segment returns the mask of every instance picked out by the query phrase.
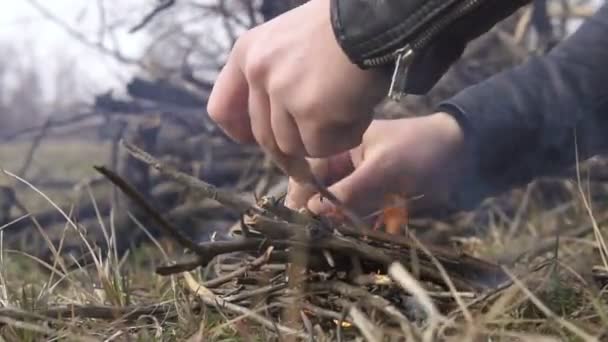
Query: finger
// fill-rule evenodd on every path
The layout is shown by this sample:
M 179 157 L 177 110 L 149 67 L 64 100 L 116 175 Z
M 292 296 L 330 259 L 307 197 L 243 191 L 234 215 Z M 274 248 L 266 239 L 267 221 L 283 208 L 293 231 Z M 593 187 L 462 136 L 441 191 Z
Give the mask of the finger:
M 274 162 L 288 175 L 302 182 L 306 181 L 310 179 L 308 162 L 303 158 L 291 158 L 284 154 L 279 148 L 275 138 L 271 123 L 269 99 L 265 91 L 261 88 L 250 84 L 249 105 L 252 132 L 256 141 L 263 150 L 270 155 Z
M 300 132 L 292 115 L 285 110 L 284 106 L 276 102 L 271 99 L 271 122 L 272 130 L 276 139 L 277 144 L 280 150 L 285 154 L 289 156 L 300 157 L 306 156 L 306 151 L 301 137 Z
M 354 123 L 344 124 L 321 125 L 317 122 L 308 121 L 297 124 L 305 147 L 307 156 L 315 158 L 322 158 L 342 153 L 351 149 L 355 148 L 361 144 L 363 136 L 372 121 L 365 119 Z
M 384 194 L 389 193 L 391 186 L 381 174 L 380 176 L 374 162 L 370 160 L 365 160 L 350 174 L 329 187 L 328 190 L 334 194 L 344 205 L 361 215 L 367 215 L 378 209 L 378 204 L 382 201 Z M 308 201 L 307 206 L 311 211 L 320 214 L 331 212 L 335 209 L 329 200 L 321 199 L 319 195 L 316 195 Z
M 316 179 L 325 185 L 329 185 L 351 173 L 354 168 L 348 152 L 340 155 L 325 159 L 313 159 L 309 160 L 311 170 Z M 317 188 L 309 183 L 302 183 L 290 178 L 288 188 L 285 205 L 293 209 L 299 209 L 305 207 L 307 203 L 317 192 Z
M 209 115 L 230 138 L 242 143 L 248 143 L 254 141 L 248 110 L 249 94 L 249 87 L 244 74 L 241 69 L 243 54 L 240 45 L 234 47 L 227 63 L 222 69 L 214 85 L 208 101 L 207 108 Z

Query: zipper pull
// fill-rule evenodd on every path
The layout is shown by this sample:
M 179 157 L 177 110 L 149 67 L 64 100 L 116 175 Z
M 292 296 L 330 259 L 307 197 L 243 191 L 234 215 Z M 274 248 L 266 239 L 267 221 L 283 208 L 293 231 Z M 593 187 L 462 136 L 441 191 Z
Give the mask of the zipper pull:
M 388 97 L 393 100 L 398 102 L 406 95 L 405 91 L 406 87 L 407 75 L 407 71 L 410 64 L 413 59 L 414 53 L 412 49 L 408 45 L 396 51 L 395 54 L 397 55 L 395 63 L 395 67 L 393 73 L 391 83 L 389 90 Z

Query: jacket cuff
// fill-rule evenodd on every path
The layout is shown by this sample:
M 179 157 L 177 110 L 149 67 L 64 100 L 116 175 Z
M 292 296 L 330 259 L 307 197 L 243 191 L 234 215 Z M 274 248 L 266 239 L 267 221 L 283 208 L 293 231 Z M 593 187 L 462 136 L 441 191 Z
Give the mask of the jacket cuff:
M 459 181 L 451 191 L 449 203 L 450 209 L 455 211 L 468 210 L 473 210 L 487 197 L 497 191 L 492 184 L 483 178 L 483 174 L 479 158 L 480 152 L 478 135 L 476 134 L 468 111 L 459 103 L 448 100 L 439 104 L 437 111 L 446 113 L 454 117 L 464 133 L 466 156 L 468 163 L 463 170 Z

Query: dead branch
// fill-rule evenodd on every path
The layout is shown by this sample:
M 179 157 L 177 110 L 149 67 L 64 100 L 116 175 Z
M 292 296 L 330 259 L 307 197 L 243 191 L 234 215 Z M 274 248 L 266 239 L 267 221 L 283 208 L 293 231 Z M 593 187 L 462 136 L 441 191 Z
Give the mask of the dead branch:
M 129 30 L 129 33 L 134 33 L 140 30 L 156 17 L 157 15 L 173 6 L 175 4 L 175 0 L 163 0 L 148 14 L 136 25 Z
M 194 191 L 203 198 L 209 198 L 218 202 L 228 208 L 240 213 L 246 212 L 253 208 L 252 204 L 237 195 L 218 189 L 212 185 L 204 182 L 196 178 L 180 172 L 161 163 L 146 152 L 131 144 L 124 142 L 125 147 L 134 157 L 158 170 L 161 174 L 185 186 L 192 191 Z

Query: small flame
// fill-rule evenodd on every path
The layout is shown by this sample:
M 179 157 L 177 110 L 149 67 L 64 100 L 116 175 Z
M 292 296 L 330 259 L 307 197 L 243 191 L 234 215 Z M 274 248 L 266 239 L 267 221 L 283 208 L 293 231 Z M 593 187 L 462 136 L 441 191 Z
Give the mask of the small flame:
M 378 230 L 382 226 L 384 226 L 386 232 L 393 235 L 399 235 L 402 231 L 403 227 L 407 226 L 409 219 L 409 214 L 407 204 L 407 200 L 402 196 L 394 194 L 391 194 L 386 197 L 384 205 L 374 227 L 374 230 Z

